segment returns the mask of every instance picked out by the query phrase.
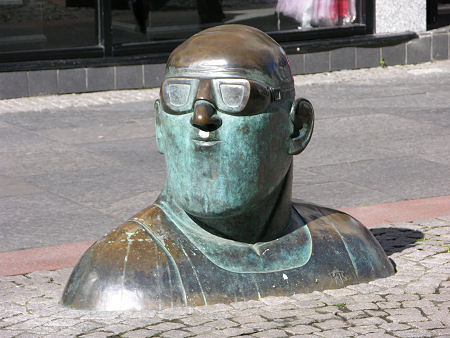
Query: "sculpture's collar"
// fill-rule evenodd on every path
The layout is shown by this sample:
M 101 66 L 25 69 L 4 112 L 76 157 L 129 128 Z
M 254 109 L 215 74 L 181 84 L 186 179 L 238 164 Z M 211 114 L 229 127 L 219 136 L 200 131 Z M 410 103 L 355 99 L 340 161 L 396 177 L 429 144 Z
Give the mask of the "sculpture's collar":
M 212 262 L 221 268 L 231 272 L 244 273 L 273 272 L 287 270 L 297 268 L 304 265 L 309 261 L 312 251 L 312 241 L 310 232 L 308 228 L 304 223 L 301 217 L 293 207 L 291 207 L 291 227 L 297 229 L 286 235 L 272 241 L 250 244 L 231 240 L 216 236 L 208 232 L 199 226 L 180 208 L 172 203 L 167 202 L 162 194 L 155 203 L 167 216 L 171 221 L 190 241 L 199 250 Z

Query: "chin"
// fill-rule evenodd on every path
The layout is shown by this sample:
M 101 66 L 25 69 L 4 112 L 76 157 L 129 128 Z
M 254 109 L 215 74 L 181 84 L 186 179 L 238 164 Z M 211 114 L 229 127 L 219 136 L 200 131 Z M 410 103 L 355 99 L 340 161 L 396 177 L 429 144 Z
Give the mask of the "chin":
M 208 191 L 208 192 L 200 190 L 196 193 L 192 191 L 189 193 L 177 198 L 179 206 L 190 215 L 200 218 L 224 218 L 237 216 L 247 211 L 264 200 L 264 198 L 267 194 L 254 190 L 252 194 L 243 194 L 240 192 L 231 193 L 226 196 L 221 195 L 219 191 Z M 251 192 L 251 189 L 246 190 Z

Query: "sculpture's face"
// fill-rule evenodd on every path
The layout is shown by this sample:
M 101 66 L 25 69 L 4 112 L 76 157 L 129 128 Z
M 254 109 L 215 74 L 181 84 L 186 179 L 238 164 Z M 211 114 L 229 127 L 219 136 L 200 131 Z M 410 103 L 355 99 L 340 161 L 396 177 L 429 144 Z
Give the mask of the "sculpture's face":
M 158 121 L 161 134 L 161 146 L 166 156 L 167 172 L 167 186 L 176 202 L 186 211 L 194 216 L 203 217 L 229 216 L 240 213 L 243 208 L 248 208 L 271 193 L 281 182 L 290 167 L 291 157 L 288 153 L 290 136 L 292 132 L 289 113 L 293 100 L 277 101 L 277 90 L 262 83 L 241 78 L 230 78 L 210 79 L 190 77 L 188 78 L 167 78 L 162 85 Z
M 292 146 L 293 125 L 290 116 L 294 98 L 293 83 L 286 57 L 280 47 L 265 34 L 252 28 L 243 26 L 222 26 L 207 30 L 192 37 L 175 50 L 170 57 L 166 69 L 166 74 L 157 103 L 157 135 L 159 150 L 165 154 L 167 169 L 166 189 L 173 200 L 187 212 L 198 217 L 217 217 L 237 215 L 257 204 L 265 198 L 281 184 L 291 165 L 292 157 L 289 153 Z

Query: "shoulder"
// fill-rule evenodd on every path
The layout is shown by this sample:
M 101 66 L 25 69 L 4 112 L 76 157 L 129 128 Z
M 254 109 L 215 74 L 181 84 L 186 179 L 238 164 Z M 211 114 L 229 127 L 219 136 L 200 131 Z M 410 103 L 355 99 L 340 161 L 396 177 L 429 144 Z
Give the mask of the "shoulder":
M 342 242 L 353 265 L 354 269 L 359 281 L 372 280 L 376 278 L 386 277 L 394 273 L 394 269 L 380 244 L 368 229 L 352 216 L 341 211 L 312 204 L 303 203 L 299 202 L 294 204 L 295 207 L 310 228 L 328 231 L 335 232 Z
M 157 219 L 157 215 L 163 212 L 158 208 L 152 205 L 106 235 L 91 246 L 85 254 L 98 265 L 99 264 L 112 268 L 123 265 L 125 257 L 127 257 L 127 268 L 132 268 L 133 258 L 141 260 L 149 259 L 159 254 L 161 250 L 146 228 L 139 223 L 153 224 Z
M 160 228 L 166 226 L 160 221 L 164 214 L 157 206 L 150 206 L 93 244 L 84 254 L 74 269 L 64 291 L 62 302 L 67 306 L 75 308 L 101 310 L 121 310 L 147 308 L 159 308 L 158 304 L 154 304 L 154 299 L 149 296 L 159 293 L 158 289 L 164 289 L 166 283 L 164 279 L 176 278 L 173 265 L 157 239 L 151 236 L 151 230 L 143 227 L 140 223 L 144 222 L 148 225 L 154 225 Z M 172 294 L 174 290 L 167 290 L 167 294 Z

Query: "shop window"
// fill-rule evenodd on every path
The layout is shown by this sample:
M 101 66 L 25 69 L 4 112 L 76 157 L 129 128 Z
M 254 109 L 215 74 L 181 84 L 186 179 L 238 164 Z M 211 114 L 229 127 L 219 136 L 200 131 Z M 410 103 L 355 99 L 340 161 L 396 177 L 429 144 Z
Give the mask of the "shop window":
M 207 27 L 222 24 L 243 24 L 253 26 L 269 33 L 274 33 L 295 30 L 299 32 L 326 27 L 341 27 L 362 24 L 361 7 L 361 0 L 251 0 L 247 1 L 229 0 L 130 0 L 130 8 L 112 9 L 112 31 L 113 43 L 117 45 L 129 43 L 133 43 L 180 39 L 184 39 Z
M 97 45 L 95 1 L 83 0 L 0 0 L 0 51 L 40 50 L 45 49 L 68 48 Z

